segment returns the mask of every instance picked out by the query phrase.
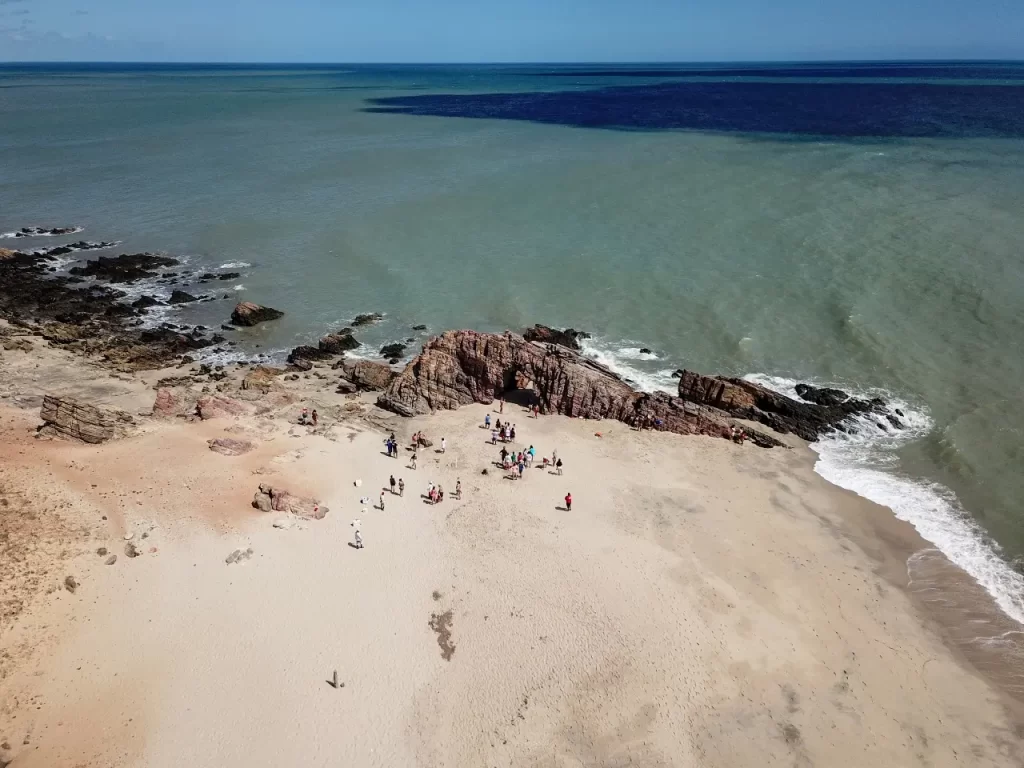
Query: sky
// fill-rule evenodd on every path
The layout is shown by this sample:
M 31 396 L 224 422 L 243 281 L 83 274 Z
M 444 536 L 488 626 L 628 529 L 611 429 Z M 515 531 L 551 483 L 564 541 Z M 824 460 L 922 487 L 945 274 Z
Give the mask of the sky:
M 1024 0 L 519 0 L 515 2 L 491 0 L 0 0 L 0 61 L 311 62 L 403 62 L 732 61 L 970 58 L 1024 59 Z

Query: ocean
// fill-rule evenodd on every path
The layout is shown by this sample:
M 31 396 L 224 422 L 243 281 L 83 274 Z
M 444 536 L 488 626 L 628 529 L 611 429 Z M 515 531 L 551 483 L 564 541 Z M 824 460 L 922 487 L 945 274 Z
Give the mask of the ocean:
M 161 316 L 218 326 L 239 298 L 269 304 L 288 313 L 281 321 L 244 334 L 232 355 L 278 355 L 372 310 L 386 314 L 384 322 L 358 331 L 368 357 L 385 342 L 411 340 L 410 353 L 431 333 L 447 328 L 516 329 L 538 322 L 593 332 L 587 351 L 643 388 L 672 390 L 674 368 L 751 377 L 786 392 L 798 380 L 880 395 L 901 404 L 910 428 L 899 434 L 868 423 L 855 435 L 836 435 L 816 445 L 820 475 L 891 508 L 982 585 L 1010 617 L 1024 622 L 1024 409 L 1020 406 L 1024 373 L 1024 64 L 926 63 L 745 65 L 403 66 L 0 65 L 0 234 L 24 226 L 83 226 L 86 239 L 119 240 L 118 252 L 161 251 L 183 258 L 194 271 L 239 270 L 240 279 L 217 284 L 217 302 L 168 310 Z M 133 291 L 166 294 L 166 286 L 139 285 Z M 50 239 L 17 241 L 19 247 L 56 243 Z

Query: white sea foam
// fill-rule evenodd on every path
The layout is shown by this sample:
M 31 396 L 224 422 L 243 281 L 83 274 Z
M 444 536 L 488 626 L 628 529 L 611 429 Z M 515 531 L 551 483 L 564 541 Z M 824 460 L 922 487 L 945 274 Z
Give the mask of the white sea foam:
M 933 422 L 926 408 L 904 402 L 888 392 L 853 392 L 858 396 L 881 396 L 894 408 L 901 410 L 907 430 L 899 431 L 888 428 L 872 417 L 862 416 L 856 420 L 856 434 L 835 432 L 810 445 L 819 457 L 815 467 L 816 472 L 829 481 L 893 510 L 897 518 L 911 523 L 924 538 L 934 544 L 947 557 L 971 576 L 991 595 L 1006 614 L 1017 621 L 1024 622 L 1024 577 L 1012 569 L 1000 555 L 998 546 L 965 511 L 952 491 L 939 484 L 909 477 L 900 472 L 896 452 L 900 446 L 923 437 L 931 431 Z M 794 380 L 754 374 L 744 377 L 783 394 L 796 398 Z
M 240 284 L 233 286 L 233 290 L 236 291 L 242 291 L 246 290 L 246 288 L 243 284 Z
M 647 392 L 663 391 L 672 394 L 677 393 L 677 382 L 671 375 L 674 369 L 670 368 L 653 371 L 647 371 L 631 364 L 640 361 L 658 361 L 658 355 L 640 354 L 641 347 L 632 341 L 626 341 L 618 344 L 612 343 L 600 338 L 580 339 L 581 348 L 584 355 L 600 363 L 615 373 L 630 381 L 636 389 Z
M 217 268 L 222 270 L 247 268 L 252 266 L 252 264 L 247 262 L 241 261 L 234 261 L 221 264 Z

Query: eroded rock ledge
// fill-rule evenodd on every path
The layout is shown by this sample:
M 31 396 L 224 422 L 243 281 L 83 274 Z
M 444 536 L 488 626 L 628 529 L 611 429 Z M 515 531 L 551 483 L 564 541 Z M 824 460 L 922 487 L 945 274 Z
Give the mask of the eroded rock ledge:
M 810 441 L 838 427 L 853 415 L 874 412 L 887 419 L 890 414 L 881 400 L 864 401 L 834 393 L 825 405 L 797 401 L 745 380 L 705 376 L 687 371 L 681 373 L 678 395 L 638 392 L 611 370 L 563 345 L 530 340 L 512 332 L 498 334 L 463 330 L 447 332 L 429 341 L 418 356 L 388 384 L 378 399 L 378 405 L 401 415 L 411 416 L 473 403 L 487 404 L 506 394 L 538 404 L 542 412 L 594 419 L 614 419 L 635 426 L 644 426 L 684 434 L 703 434 L 730 438 L 735 418 L 757 421 L 783 433 L 793 433 Z M 751 441 L 766 447 L 781 444 L 774 437 L 747 428 Z

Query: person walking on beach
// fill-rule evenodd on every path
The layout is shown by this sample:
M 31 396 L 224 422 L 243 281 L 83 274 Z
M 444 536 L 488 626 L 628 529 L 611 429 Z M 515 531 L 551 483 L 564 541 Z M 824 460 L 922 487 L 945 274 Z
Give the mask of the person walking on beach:
M 402 497 L 404 496 L 404 489 L 405 485 L 404 483 L 404 479 L 400 478 L 398 484 L 399 492 L 399 496 Z
M 559 476 L 562 475 L 562 468 L 563 464 L 561 459 L 558 459 L 555 463 L 556 471 Z
M 382 488 L 379 498 L 379 507 L 380 511 L 384 511 L 385 507 L 384 490 L 386 490 Z
M 516 426 L 512 425 L 511 429 L 509 434 L 510 440 L 514 442 L 516 438 Z
M 491 431 L 491 441 L 492 445 L 496 445 L 497 441 L 497 431 L 493 429 Z
M 462 496 L 462 492 L 461 479 L 457 479 L 457 483 L 455 491 L 455 495 L 456 499 L 461 500 Z
M 396 480 L 392 474 L 389 480 L 391 494 L 394 495 L 396 486 Z
M 437 489 L 436 496 L 436 500 L 438 504 L 443 500 L 444 494 L 443 487 L 439 485 Z
M 316 409 L 313 409 L 311 413 L 312 424 L 315 428 L 316 427 L 318 423 L 318 415 Z
M 307 421 L 308 417 L 308 408 L 303 407 L 301 413 L 299 421 L 300 424 L 305 425 Z
M 363 543 L 361 535 L 361 519 L 354 519 L 351 524 L 354 530 L 354 540 L 355 548 L 359 549 L 363 549 Z
M 500 400 L 499 409 L 499 413 L 503 413 L 504 406 L 505 402 L 505 398 L 501 396 Z
M 484 422 L 485 428 L 489 429 L 491 424 L 490 412 L 485 415 L 485 419 Z
M 551 462 L 552 466 L 556 465 L 557 461 L 557 449 L 553 449 L 552 451 Z
M 571 511 L 572 498 L 571 493 L 567 493 L 564 500 L 567 511 Z
M 409 466 L 409 468 L 415 471 L 417 467 L 416 468 L 417 458 L 417 454 L 414 452 L 411 458 L 411 462 Z
M 446 438 L 442 437 L 441 442 L 441 452 L 443 455 L 446 451 Z

